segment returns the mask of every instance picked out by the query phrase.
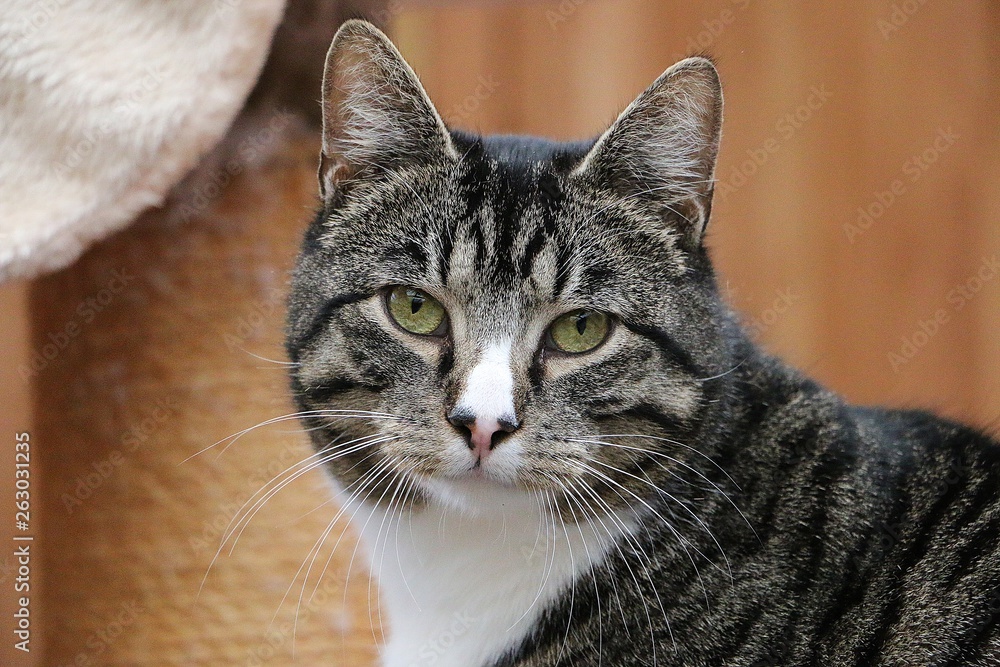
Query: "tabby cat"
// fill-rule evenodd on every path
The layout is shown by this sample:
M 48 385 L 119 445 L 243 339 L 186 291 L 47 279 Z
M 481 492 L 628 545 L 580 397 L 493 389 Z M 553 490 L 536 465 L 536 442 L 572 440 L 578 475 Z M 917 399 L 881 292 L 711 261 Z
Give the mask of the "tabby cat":
M 366 22 L 351 21 L 338 32 L 328 56 L 322 94 L 321 210 L 307 233 L 293 277 L 287 330 L 293 392 L 317 451 L 316 464 L 326 467 L 380 587 L 389 634 L 380 658 L 385 667 L 832 665 L 1000 665 L 1000 447 L 983 433 L 926 413 L 855 407 L 756 347 L 720 296 L 703 238 L 710 211 L 722 110 L 719 78 L 710 60 L 690 57 L 667 70 L 594 142 L 564 143 L 514 136 L 479 136 L 447 128 L 412 71 L 385 36 Z

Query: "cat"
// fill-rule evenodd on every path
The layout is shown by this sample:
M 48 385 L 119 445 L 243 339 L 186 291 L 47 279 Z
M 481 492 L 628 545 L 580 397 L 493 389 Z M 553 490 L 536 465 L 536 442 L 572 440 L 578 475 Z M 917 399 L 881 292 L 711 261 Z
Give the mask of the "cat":
M 515 136 L 479 136 L 447 128 L 413 72 L 387 38 L 366 22 L 350 21 L 339 30 L 327 58 L 322 97 L 321 210 L 308 230 L 293 274 L 286 329 L 292 388 L 301 416 L 378 582 L 389 634 L 380 656 L 384 667 L 427 665 L 464 667 L 870 665 L 1000 665 L 1000 450 L 987 434 L 924 412 L 855 407 L 755 346 L 719 293 L 704 238 L 710 212 L 722 114 L 721 84 L 712 61 L 694 56 L 671 66 L 593 142 L 565 143 Z

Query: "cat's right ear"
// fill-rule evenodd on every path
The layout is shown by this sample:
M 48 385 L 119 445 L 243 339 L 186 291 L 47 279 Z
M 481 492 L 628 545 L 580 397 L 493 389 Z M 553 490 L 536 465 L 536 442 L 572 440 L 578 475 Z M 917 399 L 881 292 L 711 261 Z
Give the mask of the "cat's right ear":
M 327 56 L 322 89 L 322 149 L 319 176 L 320 191 L 324 202 L 329 202 L 339 184 L 359 176 L 397 168 L 409 162 L 423 163 L 444 157 L 457 157 L 449 133 L 413 71 L 387 37 L 370 23 L 358 20 L 344 22 L 335 36 Z

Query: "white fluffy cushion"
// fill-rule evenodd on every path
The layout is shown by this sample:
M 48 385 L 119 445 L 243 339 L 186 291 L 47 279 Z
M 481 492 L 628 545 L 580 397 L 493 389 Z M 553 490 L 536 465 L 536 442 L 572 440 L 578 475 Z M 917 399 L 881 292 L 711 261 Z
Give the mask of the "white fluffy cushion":
M 34 0 L 5 3 L 0 18 L 0 281 L 57 269 L 71 263 L 89 244 L 129 223 L 142 209 L 159 204 L 168 190 L 222 137 L 256 80 L 284 8 L 284 0 L 178 0 L 162 1 L 82 0 Z

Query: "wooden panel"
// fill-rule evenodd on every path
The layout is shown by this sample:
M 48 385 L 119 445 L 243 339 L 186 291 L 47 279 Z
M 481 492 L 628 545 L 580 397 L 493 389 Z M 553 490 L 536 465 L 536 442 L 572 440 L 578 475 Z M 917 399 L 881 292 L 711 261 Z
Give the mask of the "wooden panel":
M 13 552 L 15 547 L 24 546 L 13 542 L 13 536 L 38 535 L 37 521 L 25 532 L 17 530 L 14 504 L 15 482 L 15 448 L 18 433 L 33 433 L 30 405 L 30 375 L 23 366 L 29 358 L 29 325 L 27 309 L 27 284 L 20 282 L 0 286 L 0 373 L 2 404 L 0 408 L 0 496 L 3 500 L 0 512 L 0 540 L 5 546 L 0 555 L 0 618 L 5 619 L 3 627 L 8 634 L 14 629 L 14 614 L 20 611 L 19 601 L 25 592 L 29 593 L 30 634 L 27 652 L 14 648 L 14 642 L 22 640 L 13 638 L 0 644 L 0 664 L 16 667 L 27 667 L 41 664 L 38 659 L 41 649 L 43 607 L 39 603 L 43 576 L 36 558 L 27 582 L 19 571 L 19 563 Z M 45 487 L 36 474 L 32 481 L 36 507 Z M 26 582 L 31 590 L 18 592 L 14 586 Z M 29 473 L 37 473 L 36 467 L 29 467 Z

